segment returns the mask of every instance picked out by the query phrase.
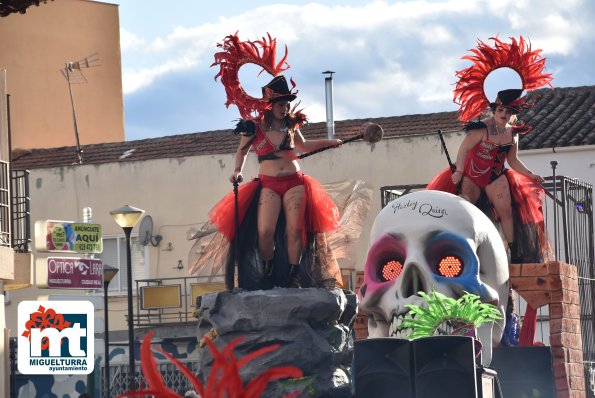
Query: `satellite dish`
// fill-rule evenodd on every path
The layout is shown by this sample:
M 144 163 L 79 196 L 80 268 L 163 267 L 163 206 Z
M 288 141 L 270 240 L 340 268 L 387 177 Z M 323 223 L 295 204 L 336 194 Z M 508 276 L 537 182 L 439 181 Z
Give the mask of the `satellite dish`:
M 157 247 L 162 239 L 162 235 L 158 235 L 152 236 L 153 226 L 153 221 L 151 215 L 145 215 L 140 224 L 139 229 L 139 241 L 141 245 L 146 246 L 150 244 Z

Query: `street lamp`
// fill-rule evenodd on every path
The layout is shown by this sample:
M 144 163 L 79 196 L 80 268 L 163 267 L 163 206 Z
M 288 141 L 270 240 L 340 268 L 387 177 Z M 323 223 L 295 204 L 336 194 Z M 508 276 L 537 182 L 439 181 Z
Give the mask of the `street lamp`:
M 145 211 L 128 205 L 125 205 L 117 209 L 111 211 L 110 214 L 116 222 L 124 231 L 126 240 L 127 266 L 127 280 L 128 330 L 129 366 L 129 390 L 133 392 L 136 388 L 135 377 L 134 333 L 133 332 L 133 313 L 132 290 L 131 248 L 130 236 L 132 230 L 144 213 Z
M 109 363 L 109 337 L 108 314 L 109 314 L 108 307 L 108 288 L 109 284 L 115 275 L 118 273 L 119 269 L 115 267 L 109 265 L 103 264 L 103 271 L 104 303 L 104 338 L 105 348 L 104 353 L 105 357 L 104 386 L 105 397 L 110 398 L 109 391 L 110 376 Z

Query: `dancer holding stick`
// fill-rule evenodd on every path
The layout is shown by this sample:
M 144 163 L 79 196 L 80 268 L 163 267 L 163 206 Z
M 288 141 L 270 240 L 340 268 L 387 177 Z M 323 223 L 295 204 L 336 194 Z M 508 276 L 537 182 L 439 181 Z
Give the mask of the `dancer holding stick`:
M 229 179 L 233 183 L 243 182 L 244 178 L 242 172 L 247 154 L 252 148 L 258 157 L 259 166 L 258 178 L 241 185 L 236 194 L 230 194 L 216 205 L 209 214 L 210 220 L 236 249 L 235 261 L 228 261 L 226 272 L 227 287 L 232 288 L 229 275 L 233 273 L 236 263 L 238 268 L 238 287 L 252 290 L 274 287 L 333 287 L 341 284 L 341 275 L 336 261 L 325 241 L 325 235 L 339 227 L 339 211 L 320 183 L 302 172 L 295 151 L 314 152 L 330 147 L 339 147 L 343 142 L 339 139 L 306 140 L 299 129 L 305 121 L 305 115 L 290 104 L 298 96 L 292 81 L 292 90 L 281 71 L 288 69 L 284 59 L 278 63 L 269 54 L 275 54 L 276 41 L 270 37 L 256 42 L 240 42 L 236 34 L 227 37 L 220 47 L 224 50 L 215 55 L 215 65 L 220 67 L 219 76 L 225 87 L 229 103 L 238 106 L 242 118 L 233 131 L 241 136 L 235 159 L 234 170 Z M 262 98 L 254 98 L 247 95 L 238 83 L 237 72 L 241 64 L 247 62 L 258 64 L 275 77 L 262 88 Z M 237 203 L 237 227 L 234 221 L 232 203 Z

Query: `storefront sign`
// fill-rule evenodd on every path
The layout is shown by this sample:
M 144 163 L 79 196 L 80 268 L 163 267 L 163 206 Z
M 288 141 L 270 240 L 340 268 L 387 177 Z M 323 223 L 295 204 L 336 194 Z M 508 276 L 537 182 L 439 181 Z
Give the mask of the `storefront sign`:
M 49 221 L 39 221 L 35 223 L 36 235 L 36 248 L 39 251 L 52 252 L 77 253 L 102 253 L 102 230 L 100 224 L 82 223 L 77 223 L 65 221 Z
M 98 259 L 68 258 L 49 257 L 45 260 L 47 264 L 47 288 L 53 288 L 76 289 L 103 289 L 103 270 L 102 261 Z

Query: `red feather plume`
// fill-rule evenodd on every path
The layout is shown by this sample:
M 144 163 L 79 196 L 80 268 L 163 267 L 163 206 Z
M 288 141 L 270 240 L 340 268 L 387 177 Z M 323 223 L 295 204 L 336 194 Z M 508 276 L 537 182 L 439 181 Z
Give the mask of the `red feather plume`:
M 484 91 L 484 82 L 487 76 L 496 69 L 506 67 L 513 69 L 520 76 L 523 90 L 530 91 L 547 85 L 551 86 L 552 75 L 544 72 L 546 58 L 540 56 L 541 50 L 531 50 L 531 44 L 520 35 L 518 42 L 513 36 L 510 44 L 503 42 L 496 37 L 489 38 L 494 42 L 493 47 L 479 40 L 476 48 L 469 51 L 474 55 L 466 55 L 461 58 L 474 62 L 472 66 L 457 72 L 456 75 L 459 79 L 454 90 L 454 102 L 459 105 L 459 119 L 465 123 L 482 113 L 490 103 Z
M 236 360 L 233 350 L 244 340 L 240 337 L 233 340 L 220 352 L 209 338 L 204 339 L 213 357 L 213 363 L 205 386 L 203 385 L 196 375 L 170 354 L 164 351 L 160 350 L 190 381 L 193 387 L 202 398 L 260 398 L 269 383 L 276 380 L 288 378 L 303 378 L 303 373 L 299 368 L 292 366 L 285 366 L 273 367 L 259 374 L 244 387 L 243 383 L 240 377 L 240 369 L 249 362 L 279 348 L 279 344 L 275 344 L 255 350 L 242 358 Z M 117 398 L 136 397 L 143 397 L 149 395 L 159 398 L 178 398 L 182 397 L 166 386 L 160 373 L 151 351 L 151 339 L 154 332 L 149 332 L 145 335 L 141 348 L 141 369 L 149 388 L 125 393 Z M 302 391 L 298 391 L 287 395 L 283 398 L 290 398 L 297 397 Z
M 277 63 L 277 41 L 267 33 L 268 39 L 264 37 L 260 40 L 252 41 L 240 41 L 237 33 L 225 37 L 222 43 L 216 45 L 223 50 L 214 54 L 215 62 L 210 66 L 219 66 L 219 71 L 215 77 L 216 81 L 219 77 L 224 86 L 227 96 L 226 106 L 236 105 L 243 119 L 251 119 L 269 107 L 268 102 L 262 98 L 256 98 L 247 94 L 240 83 L 238 75 L 239 69 L 245 64 L 251 63 L 259 66 L 273 77 L 288 69 L 290 65 L 286 62 L 288 52 L 286 46 L 284 57 Z

